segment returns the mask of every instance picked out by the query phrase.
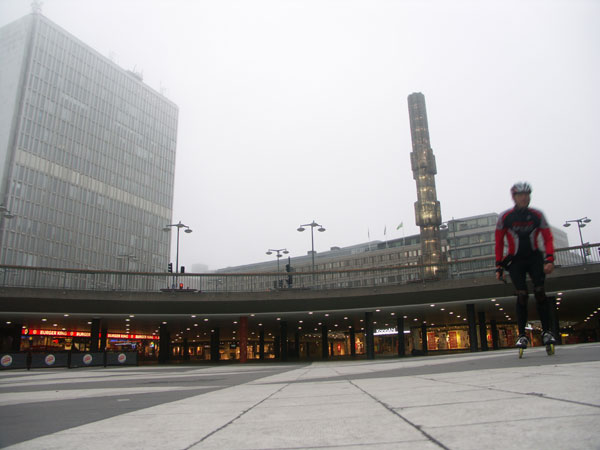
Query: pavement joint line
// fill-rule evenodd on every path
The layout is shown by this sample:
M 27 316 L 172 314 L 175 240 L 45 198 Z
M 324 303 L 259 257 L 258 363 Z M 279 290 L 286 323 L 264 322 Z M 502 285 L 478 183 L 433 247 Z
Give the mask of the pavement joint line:
M 259 450 L 293 450 L 316 449 L 325 449 L 346 448 L 350 448 L 369 447 L 375 445 L 379 446 L 380 445 L 399 444 L 422 443 L 422 440 L 416 440 L 411 440 L 394 441 L 378 442 L 372 442 L 353 444 L 328 445 L 322 446 L 312 446 L 290 447 L 276 447 L 262 448 Z
M 473 422 L 463 424 L 459 424 L 437 425 L 428 426 L 429 429 L 439 429 L 450 428 L 467 427 L 485 425 L 491 425 L 516 423 L 525 422 L 534 422 L 540 420 L 550 420 L 570 418 L 577 417 L 600 417 L 598 414 L 591 413 L 589 414 L 565 415 L 561 416 L 547 416 L 526 418 L 522 418 L 505 420 L 495 421 Z
M 551 396 L 540 393 L 532 392 L 518 392 L 505 389 L 496 388 L 492 387 L 487 387 L 483 388 L 480 386 L 437 379 L 425 377 L 419 377 L 427 380 L 445 383 L 453 385 L 464 386 L 488 390 L 493 391 L 506 393 L 513 394 L 519 396 L 532 396 L 549 400 L 559 401 L 578 405 L 582 406 L 586 406 L 596 408 L 600 408 L 600 404 L 596 404 L 561 398 Z
M 251 406 L 226 423 L 217 428 L 206 435 L 199 440 L 186 447 L 183 448 L 183 450 L 188 450 L 204 441 L 211 436 L 224 429 L 243 416 L 247 413 L 277 394 L 290 385 L 292 383 L 286 383 L 274 392 L 273 392 L 255 404 Z M 298 375 L 298 377 L 303 375 L 309 371 L 306 369 L 303 374 Z
M 495 400 L 487 399 L 483 400 L 475 400 L 459 401 L 449 402 L 430 404 L 416 405 L 396 407 L 392 409 L 399 410 L 407 410 L 415 408 L 424 408 L 444 406 L 461 405 L 476 403 L 487 403 Z M 500 400 L 506 400 L 517 399 L 521 398 L 521 396 L 516 396 L 512 397 L 507 397 Z
M 250 407 L 243 411 L 235 417 L 226 423 L 217 428 L 206 435 L 199 440 L 184 448 L 183 450 L 188 450 L 204 441 L 211 436 L 224 429 L 243 416 L 250 411 L 269 399 L 276 394 L 288 386 L 288 383 L 277 390 Z
M 406 418 L 398 412 L 384 402 L 383 402 L 376 397 L 360 387 L 351 380 L 347 379 L 348 382 L 356 388 L 374 400 L 381 405 L 386 409 L 420 432 L 422 434 L 431 442 L 446 450 L 451 450 L 443 444 L 428 433 L 424 431 L 422 427 L 414 423 Z

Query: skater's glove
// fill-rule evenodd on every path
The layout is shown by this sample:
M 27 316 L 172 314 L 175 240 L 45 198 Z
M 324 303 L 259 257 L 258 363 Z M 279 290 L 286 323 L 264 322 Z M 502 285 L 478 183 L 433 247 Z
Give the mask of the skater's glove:
M 501 279 L 503 276 L 504 272 L 504 268 L 501 266 L 497 266 L 496 269 L 497 278 Z
M 510 255 L 507 255 L 501 262 L 500 264 L 503 268 L 508 269 L 512 263 L 513 259 L 514 258 Z

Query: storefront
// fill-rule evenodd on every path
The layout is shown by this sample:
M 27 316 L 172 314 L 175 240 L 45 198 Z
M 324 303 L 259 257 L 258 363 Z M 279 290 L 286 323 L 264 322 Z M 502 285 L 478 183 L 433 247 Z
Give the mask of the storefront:
M 43 352 L 56 351 L 64 351 L 85 352 L 90 351 L 91 332 L 87 331 L 39 329 L 31 329 L 23 328 L 21 338 L 21 351 Z M 107 333 L 106 340 L 106 350 L 113 352 L 130 352 L 135 351 L 143 358 L 151 358 L 156 356 L 158 336 L 151 335 L 131 334 Z M 101 333 L 99 338 L 102 339 Z

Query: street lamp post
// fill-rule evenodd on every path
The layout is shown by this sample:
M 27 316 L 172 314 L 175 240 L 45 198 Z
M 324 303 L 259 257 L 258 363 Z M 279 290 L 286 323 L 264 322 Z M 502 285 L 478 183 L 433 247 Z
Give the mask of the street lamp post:
M 584 217 L 585 218 L 581 218 L 572 220 L 566 220 L 564 224 L 562 225 L 565 227 L 569 227 L 572 223 L 576 223 L 578 227 L 584 260 L 584 264 L 588 263 L 587 262 L 587 256 L 582 236 L 581 228 L 585 227 L 587 224 L 591 222 L 591 219 Z
M 187 226 L 180 221 L 176 224 L 169 224 L 164 227 L 162 231 L 169 232 L 173 226 L 177 228 L 177 236 L 176 257 L 176 263 L 175 274 L 179 273 L 179 248 L 180 236 L 179 238 L 180 231 L 183 227 L 185 233 L 190 233 L 193 231 Z M 177 275 L 175 275 L 175 285 L 177 285 Z
M 306 229 L 303 227 L 311 227 L 311 249 L 312 261 L 313 283 L 314 285 L 315 273 L 314 275 L 315 269 L 315 262 L 314 239 L 314 228 L 317 227 L 319 232 L 323 232 L 327 230 L 321 225 L 317 223 L 313 220 L 312 223 L 300 225 L 297 231 L 302 232 Z
M 270 255 L 274 253 L 272 252 L 276 252 L 277 264 L 277 272 L 281 271 L 280 270 L 280 268 L 279 259 L 284 255 L 282 254 L 287 254 L 290 252 L 286 249 L 268 249 L 267 253 L 265 254 Z
M 290 252 L 286 249 L 267 249 L 269 250 L 265 253 L 268 255 L 272 255 L 274 251 L 275 253 L 276 251 L 277 265 L 277 271 L 279 275 L 280 271 L 280 265 L 279 261 L 283 254 L 287 254 Z M 281 288 L 283 283 L 282 280 L 280 280 L 278 275 L 277 280 L 277 288 Z

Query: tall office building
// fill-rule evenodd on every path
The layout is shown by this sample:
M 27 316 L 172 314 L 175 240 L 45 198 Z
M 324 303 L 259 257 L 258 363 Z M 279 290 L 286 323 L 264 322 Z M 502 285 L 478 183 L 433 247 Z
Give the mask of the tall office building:
M 410 125 L 413 150 L 410 155 L 413 174 L 417 188 L 417 202 L 415 202 L 415 209 L 416 225 L 420 227 L 422 254 L 422 262 L 426 266 L 426 275 L 433 277 L 437 275 L 442 261 L 439 227 L 442 223 L 440 204 L 437 198 L 435 182 L 436 166 L 435 157 L 430 145 L 425 99 L 423 93 L 412 93 L 408 98 Z
M 154 271 L 165 270 L 169 254 L 170 235 L 161 230 L 171 222 L 173 198 L 178 109 L 176 105 L 143 83 L 140 76 L 124 70 L 40 14 L 32 13 L 0 29 L 0 205 L 5 213 L 0 219 L 0 264 L 93 269 Z

